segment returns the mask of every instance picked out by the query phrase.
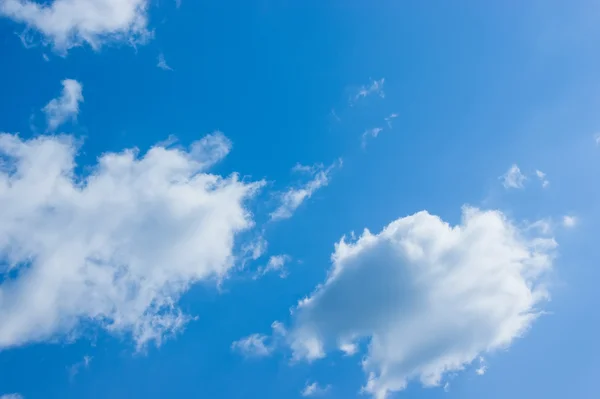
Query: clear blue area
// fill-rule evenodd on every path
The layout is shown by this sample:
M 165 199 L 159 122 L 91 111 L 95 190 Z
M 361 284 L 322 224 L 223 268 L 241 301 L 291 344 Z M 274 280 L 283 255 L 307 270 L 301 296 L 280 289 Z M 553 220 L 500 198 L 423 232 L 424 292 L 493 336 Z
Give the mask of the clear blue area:
M 479 1 L 422 2 L 337 0 L 275 1 L 183 1 L 179 10 L 169 1 L 154 2 L 150 15 L 156 38 L 135 50 L 127 45 L 107 46 L 96 52 L 86 46 L 74 49 L 63 59 L 42 46 L 26 49 L 14 33 L 23 28 L 8 20 L 0 20 L 0 130 L 29 137 L 44 131 L 42 107 L 59 93 L 61 79 L 72 78 L 83 83 L 85 99 L 77 123 L 62 130 L 85 138 L 78 161 L 83 170 L 102 153 L 136 146 L 142 151 L 174 134 L 185 145 L 218 128 L 234 142 L 233 152 L 215 169 L 220 173 L 236 172 L 271 181 L 275 190 L 289 185 L 294 164 L 330 163 L 343 156 L 344 166 L 334 174 L 330 185 L 317 192 L 290 220 L 266 227 L 270 254 L 287 253 L 298 259 L 286 280 L 273 274 L 256 281 L 239 277 L 226 281 L 222 293 L 209 286 L 196 286 L 182 300 L 183 310 L 199 316 L 182 334 L 143 354 L 135 354 L 132 342 L 97 331 L 72 343 L 63 340 L 0 352 L 0 393 L 19 392 L 27 399 L 212 398 L 297 398 L 307 379 L 333 385 L 327 398 L 356 398 L 365 380 L 357 358 L 330 357 L 314 364 L 291 365 L 284 352 L 267 359 L 248 360 L 230 350 L 231 342 L 253 332 L 268 333 L 272 320 L 288 320 L 290 307 L 324 279 L 334 243 L 344 234 L 367 227 L 376 231 L 392 220 L 424 209 L 454 223 L 459 221 L 462 204 L 499 208 L 522 220 L 575 212 L 583 217 L 577 229 L 557 234 L 560 250 L 548 313 L 508 350 L 490 357 L 488 374 L 458 373 L 449 391 L 412 384 L 397 398 L 599 398 L 600 324 L 599 259 L 594 247 L 598 238 L 600 152 L 592 136 L 600 130 L 600 7 L 592 1 L 483 2 Z M 516 161 L 523 171 L 544 170 L 551 180 L 551 191 L 533 185 L 526 191 L 504 191 L 498 178 Z M 371 80 L 385 78 L 385 99 L 372 95 L 354 107 L 348 101 L 351 91 Z M 385 125 L 384 118 L 394 112 L 400 116 L 363 150 L 359 138 L 366 129 Z M 85 355 L 94 356 L 90 366 L 71 377 L 68 369 Z M 161 51 L 174 71 L 164 71 L 154 66 Z

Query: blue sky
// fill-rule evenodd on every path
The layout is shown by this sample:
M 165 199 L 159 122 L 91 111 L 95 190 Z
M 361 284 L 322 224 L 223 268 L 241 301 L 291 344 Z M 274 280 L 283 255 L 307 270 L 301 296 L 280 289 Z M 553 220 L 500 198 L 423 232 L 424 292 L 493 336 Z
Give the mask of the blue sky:
M 594 237 L 598 237 L 600 156 L 599 6 L 593 1 L 457 2 L 338 1 L 0 0 L 0 398 L 316 398 L 598 398 L 599 269 Z

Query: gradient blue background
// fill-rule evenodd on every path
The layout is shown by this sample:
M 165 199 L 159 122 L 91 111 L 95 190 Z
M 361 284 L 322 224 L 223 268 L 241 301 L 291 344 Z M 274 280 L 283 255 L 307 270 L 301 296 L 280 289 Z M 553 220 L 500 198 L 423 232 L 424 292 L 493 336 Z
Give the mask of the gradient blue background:
M 482 378 L 468 371 L 453 378 L 450 391 L 413 384 L 397 398 L 600 398 L 599 257 L 597 253 L 600 152 L 593 135 L 600 130 L 600 4 L 593 1 L 365 1 L 183 0 L 181 8 L 165 0 L 151 3 L 150 20 L 156 38 L 136 49 L 123 45 L 107 46 L 96 52 L 87 47 L 73 49 L 64 59 L 41 46 L 25 49 L 15 34 L 23 28 L 7 20 L 0 20 L 0 130 L 29 137 L 45 130 L 40 108 L 59 93 L 61 79 L 72 78 L 82 82 L 85 99 L 77 123 L 63 130 L 85 138 L 78 162 L 83 169 L 102 153 L 136 146 L 142 151 L 173 134 L 185 145 L 214 130 L 221 130 L 235 143 L 232 153 L 215 169 L 220 173 L 236 172 L 271 181 L 274 189 L 286 187 L 292 178 L 290 168 L 296 163 L 332 162 L 343 156 L 344 168 L 287 222 L 267 226 L 270 253 L 288 253 L 303 262 L 291 265 L 289 278 L 283 280 L 274 274 L 257 281 L 240 277 L 225 282 L 223 293 L 210 286 L 196 286 L 182 300 L 183 309 L 199 316 L 183 333 L 159 347 L 137 355 L 128 337 L 111 337 L 97 330 L 74 342 L 46 343 L 0 352 L 0 393 L 19 392 L 27 399 L 118 398 L 296 398 L 308 379 L 332 385 L 327 398 L 355 398 L 365 379 L 357 360 L 333 356 L 312 365 L 290 365 L 284 353 L 263 360 L 248 360 L 230 351 L 231 342 L 253 332 L 268 332 L 272 320 L 286 320 L 291 307 L 325 277 L 334 243 L 344 234 L 367 227 L 375 231 L 396 218 L 424 209 L 458 223 L 462 204 L 498 208 L 521 220 L 575 213 L 581 222 L 574 230 L 556 233 L 560 252 L 546 315 L 509 349 L 488 358 L 489 370 Z M 524 191 L 504 191 L 498 178 L 515 161 L 525 171 L 544 170 L 552 183 L 547 191 L 532 182 Z M 352 107 L 348 101 L 351 92 L 371 79 L 385 78 L 385 99 L 373 96 Z M 394 112 L 400 116 L 363 150 L 359 138 L 367 128 L 384 125 L 383 118 Z M 68 369 L 85 355 L 94 356 L 90 366 L 71 378 Z M 161 51 L 174 71 L 164 71 L 154 66 Z

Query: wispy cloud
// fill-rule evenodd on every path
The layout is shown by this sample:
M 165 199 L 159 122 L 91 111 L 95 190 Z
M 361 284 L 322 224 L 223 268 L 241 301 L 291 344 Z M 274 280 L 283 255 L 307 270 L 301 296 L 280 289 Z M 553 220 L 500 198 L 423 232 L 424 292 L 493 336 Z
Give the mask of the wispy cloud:
M 292 260 L 291 256 L 285 254 L 282 255 L 275 255 L 270 257 L 266 265 L 258 269 L 258 275 L 264 275 L 270 272 L 275 272 L 279 273 L 280 277 L 283 278 L 287 277 L 288 272 L 284 266 Z
M 350 100 L 351 104 L 355 103 L 361 99 L 373 95 L 377 95 L 382 98 L 386 97 L 383 88 L 386 79 L 382 78 L 378 80 L 372 80 L 368 85 L 364 85 L 359 88 L 356 93 L 352 96 Z
M 338 122 L 341 122 L 341 119 L 335 110 L 336 109 L 332 109 L 330 113 L 333 119 Z
M 539 170 L 536 170 L 535 173 L 538 178 L 540 181 L 543 188 L 547 188 L 548 187 L 550 183 L 548 179 L 546 177 L 546 173 L 543 172 Z
M 288 334 L 282 323 L 276 321 L 271 324 L 272 333 L 270 336 L 262 334 L 252 334 L 232 343 L 231 350 L 242 354 L 247 357 L 265 357 L 271 355 L 280 343 L 280 341 Z
M 292 172 L 299 173 L 305 173 L 311 175 L 315 174 L 316 173 L 324 168 L 324 164 L 322 163 L 316 163 L 312 165 L 305 165 L 298 163 L 296 163 L 292 169 Z
M 232 343 L 231 348 L 234 351 L 238 351 L 246 356 L 259 357 L 269 356 L 272 352 L 274 348 L 267 344 L 268 336 L 260 334 L 253 334 Z
M 252 260 L 256 260 L 260 258 L 266 251 L 268 247 L 268 243 L 264 236 L 262 232 L 259 236 L 254 238 L 254 239 L 243 244 L 241 249 L 243 254 L 242 259 L 242 266 L 244 266 L 247 261 Z
M 63 87 L 60 97 L 51 100 L 42 110 L 46 115 L 48 131 L 53 131 L 68 120 L 76 120 L 79 112 L 79 104 L 84 101 L 82 93 L 82 86 L 78 81 L 71 79 L 66 79 L 61 82 Z
M 361 144 L 362 148 L 366 148 L 367 142 L 369 139 L 374 138 L 372 139 L 377 138 L 379 134 L 383 129 L 379 127 L 375 127 L 377 128 L 372 128 L 367 130 L 362 134 L 361 139 Z
M 75 377 L 82 369 L 87 369 L 92 361 L 93 357 L 87 355 L 86 354 L 81 361 L 74 364 L 68 368 L 69 375 L 71 379 Z
M 173 69 L 168 65 L 166 61 L 163 53 L 158 54 L 158 58 L 157 67 L 163 70 L 169 71 L 173 71 Z
M 32 32 L 28 29 L 27 29 L 20 33 L 15 33 L 20 40 L 24 48 L 28 49 L 33 48 L 37 46 L 37 44 L 34 39 Z M 2 4 L 0 2 L 0 8 Z
M 293 168 L 293 171 L 306 173 L 313 176 L 310 180 L 304 184 L 298 187 L 293 187 L 284 192 L 280 196 L 280 204 L 276 210 L 270 213 L 270 220 L 275 221 L 290 218 L 298 207 L 306 200 L 310 198 L 317 190 L 328 185 L 331 172 L 336 168 L 342 165 L 341 159 L 324 169 L 322 164 L 316 164 L 311 166 L 307 166 L 298 164 Z
M 392 123 L 394 119 L 398 117 L 398 115 L 397 113 L 393 113 L 388 116 L 389 117 L 384 118 L 387 124 L 390 129 L 392 128 Z
M 194 160 L 200 164 L 201 164 L 203 169 L 206 169 L 221 161 L 225 157 L 228 155 L 232 148 L 232 143 L 221 131 L 217 131 L 206 135 L 199 140 L 193 143 L 190 147 L 190 153 Z
M 514 189 L 519 189 L 523 188 L 526 180 L 526 176 L 522 174 L 520 168 L 515 164 L 513 164 L 506 173 L 499 178 L 502 180 L 503 186 L 507 189 L 516 188 Z
M 330 385 L 329 385 L 322 387 L 316 382 L 310 383 L 310 384 L 307 382 L 304 388 L 300 394 L 304 397 L 310 397 L 324 394 L 325 393 L 330 390 Z

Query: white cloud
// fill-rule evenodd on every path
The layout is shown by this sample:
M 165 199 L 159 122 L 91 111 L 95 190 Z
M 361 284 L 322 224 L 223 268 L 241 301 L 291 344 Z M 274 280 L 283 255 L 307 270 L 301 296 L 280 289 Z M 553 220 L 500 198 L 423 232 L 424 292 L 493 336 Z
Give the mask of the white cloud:
M 104 43 L 108 41 L 123 41 L 133 43 L 141 43 L 150 36 L 147 26 L 147 16 L 148 0 L 51 0 L 43 3 L 30 0 L 0 0 L 0 16 L 4 16 L 37 31 L 43 36 L 45 41 L 51 43 L 58 52 L 65 52 L 75 46 L 87 43 L 96 50 Z
M 536 232 L 541 234 L 548 235 L 553 233 L 555 223 L 551 218 L 547 218 L 545 219 L 541 219 L 536 221 L 532 223 L 527 224 L 525 228 L 526 230 Z
M 232 350 L 240 353 L 248 357 L 264 357 L 270 355 L 275 349 L 279 343 L 279 342 L 287 333 L 283 325 L 277 321 L 272 323 L 272 336 L 269 336 L 261 334 L 252 334 L 232 343 L 231 348 Z
M 268 346 L 266 342 L 269 338 L 268 336 L 259 334 L 253 334 L 240 340 L 232 343 L 232 350 L 241 352 L 245 355 L 250 356 L 268 356 L 272 352 L 273 348 Z
M 594 140 L 596 144 L 596 145 L 600 145 L 600 133 L 598 133 L 594 135 Z
M 361 86 L 356 93 L 351 99 L 352 103 L 371 95 L 377 95 L 384 99 L 385 95 L 383 88 L 385 81 L 384 77 L 380 79 L 378 80 L 371 80 L 370 84 Z
M 364 132 L 363 133 L 361 137 L 362 141 L 361 145 L 364 149 L 366 147 L 367 141 L 370 138 L 377 138 L 379 134 L 383 129 L 379 127 L 369 129 Z
M 398 117 L 398 115 L 397 113 L 393 113 L 388 116 L 389 117 L 384 118 L 387 124 L 390 129 L 392 128 L 392 123 L 394 119 Z
M 569 228 L 575 227 L 577 225 L 578 221 L 576 217 L 574 216 L 569 215 L 565 215 L 563 218 L 563 226 Z
M 477 375 L 481 376 L 485 374 L 487 370 L 487 366 L 483 357 L 479 357 L 479 366 L 475 371 Z
M 200 165 L 201 169 L 207 169 L 220 161 L 230 153 L 232 147 L 232 143 L 221 131 L 216 131 L 216 132 L 206 135 L 199 140 L 193 143 L 190 147 L 190 155 L 194 161 Z
M 540 181 L 543 188 L 547 188 L 548 187 L 550 183 L 548 179 L 546 178 L 546 174 L 543 172 L 539 170 L 536 170 L 535 173 L 538 178 Z
M 357 241 L 348 243 L 344 237 L 336 246 L 327 280 L 294 309 L 292 326 L 286 340 L 293 352 L 294 359 L 312 360 L 324 357 L 329 352 L 366 339 L 370 343 L 361 367 L 369 378 L 363 390 L 379 399 L 385 398 L 388 393 L 403 390 L 409 381 L 417 379 L 425 386 L 439 386 L 445 374 L 458 371 L 475 361 L 483 354 L 509 346 L 513 340 L 526 332 L 540 313 L 539 307 L 549 297 L 544 285 L 544 274 L 551 266 L 556 245 L 554 239 L 521 229 L 498 211 L 486 211 L 465 207 L 461 225 L 452 226 L 425 211 L 393 221 L 378 234 L 372 234 L 367 229 Z
M 281 194 L 279 207 L 270 214 L 271 221 L 275 221 L 290 218 L 294 212 L 304 201 L 308 199 L 319 189 L 329 184 L 330 175 L 334 168 L 341 166 L 341 160 L 324 169 L 320 163 L 312 166 L 305 166 L 298 164 L 292 170 L 311 174 L 311 180 L 299 187 L 293 187 Z
M 339 345 L 339 349 L 347 356 L 351 356 L 357 353 L 359 349 L 357 345 L 355 343 L 341 342 Z
M 513 164 L 505 174 L 501 178 L 503 181 L 503 186 L 508 189 L 513 188 L 524 188 L 524 183 L 527 178 L 522 174 L 519 168 L 516 164 Z
M 254 239 L 243 244 L 242 248 L 242 252 L 245 256 L 243 260 L 245 262 L 249 260 L 256 260 L 260 258 L 266 251 L 268 247 L 268 243 L 262 234 Z
M 324 167 L 323 163 L 318 163 L 311 165 L 303 165 L 299 163 L 297 163 L 292 169 L 293 172 L 299 173 L 303 173 L 311 175 L 315 174 L 324 168 Z
M 219 281 L 226 277 L 235 260 L 232 254 L 235 239 L 239 233 L 252 227 L 251 214 L 244 205 L 264 183 L 240 181 L 236 174 L 226 177 L 209 174 L 204 170 L 227 153 L 230 144 L 218 132 L 192 144 L 190 151 L 156 146 L 141 156 L 136 149 L 103 154 L 85 176 L 77 176 L 74 170 L 77 149 L 71 136 L 41 136 L 27 141 L 10 134 L 0 134 L 0 269 L 5 278 L 0 286 L 0 349 L 62 336 L 75 336 L 91 323 L 112 333 L 131 335 L 140 348 L 150 341 L 160 345 L 162 339 L 180 331 L 190 318 L 177 307 L 177 300 L 197 281 Z
M 0 399 L 23 399 L 23 396 L 17 393 L 13 393 L 11 394 L 5 394 L 0 396 Z
M 42 110 L 46 115 L 47 123 L 49 131 L 54 131 L 62 124 L 70 120 L 76 120 L 79 110 L 79 104 L 84 101 L 82 93 L 82 86 L 78 81 L 71 79 L 66 79 L 61 82 L 63 87 L 60 97 L 51 100 Z
M 166 62 L 164 55 L 161 52 L 158 57 L 157 67 L 163 70 L 169 71 L 173 71 L 173 70 Z
M 270 272 L 278 272 L 281 278 L 285 278 L 287 275 L 287 271 L 285 266 L 292 258 L 288 255 L 284 254 L 280 255 L 271 256 L 268 261 L 266 266 L 259 269 L 258 274 L 262 275 L 266 274 Z
M 20 40 L 22 44 L 26 49 L 30 49 L 36 47 L 37 45 L 34 40 L 33 35 L 27 30 L 20 33 L 15 33 Z
M 328 385 L 324 387 L 319 386 L 317 382 L 310 383 L 309 385 L 308 381 L 304 389 L 302 390 L 301 395 L 304 397 L 308 397 L 321 395 L 327 392 L 330 388 L 330 386 Z
M 446 382 L 443 387 L 444 392 L 449 392 L 450 390 L 450 386 L 449 382 Z
M 70 378 L 72 379 L 73 378 L 79 373 L 81 369 L 87 369 L 93 359 L 93 357 L 87 355 L 85 356 L 84 356 L 82 360 L 74 364 L 68 368 Z

